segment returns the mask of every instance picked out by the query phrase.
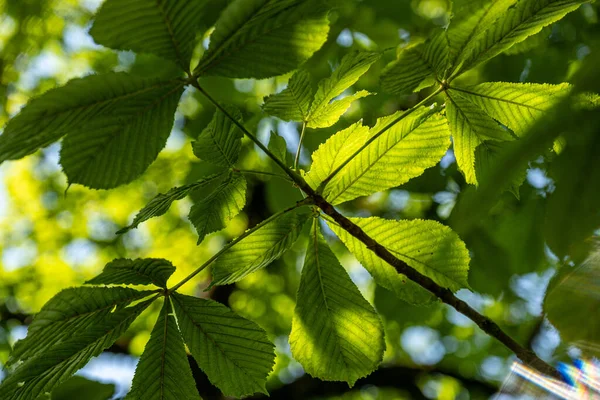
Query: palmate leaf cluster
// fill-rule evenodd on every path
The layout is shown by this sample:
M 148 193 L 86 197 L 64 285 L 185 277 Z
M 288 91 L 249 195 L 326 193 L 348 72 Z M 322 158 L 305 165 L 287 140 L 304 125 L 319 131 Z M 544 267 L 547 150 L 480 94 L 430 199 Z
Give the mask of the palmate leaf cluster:
M 196 65 L 192 65 L 206 1 L 107 0 L 98 11 L 90 33 L 97 42 L 110 48 L 152 54 L 176 64 L 181 73 L 168 79 L 151 79 L 120 72 L 77 78 L 32 100 L 6 126 L 0 138 L 0 162 L 21 158 L 62 138 L 60 161 L 69 183 L 97 189 L 110 189 L 137 179 L 159 155 L 170 134 L 181 95 L 188 85 L 204 92 L 197 79 L 209 75 L 230 78 L 267 78 L 293 72 L 285 89 L 264 99 L 263 113 L 315 130 L 334 126 L 353 103 L 374 93 L 351 89 L 383 55 L 378 52 L 356 51 L 346 54 L 327 77 L 314 84 L 312 75 L 301 66 L 327 41 L 329 4 L 319 0 L 234 0 L 224 9 L 210 36 L 210 43 Z M 438 29 L 430 38 L 399 47 L 396 58 L 384 68 L 380 80 L 382 90 L 401 96 L 435 87 L 427 99 L 410 109 L 378 118 L 371 127 L 360 120 L 334 134 L 313 153 L 310 170 L 287 171 L 305 182 L 332 207 L 402 185 L 438 163 L 452 145 L 459 169 L 469 184 L 480 185 L 510 145 L 526 139 L 544 116 L 575 94 L 582 109 L 598 106 L 595 95 L 583 96 L 568 83 L 556 85 L 497 82 L 462 84 L 461 75 L 521 42 L 586 2 L 571 0 L 454 0 L 452 19 L 447 27 Z M 178 293 L 181 283 L 169 288 L 167 282 L 176 267 L 161 259 L 116 259 L 82 287 L 63 290 L 49 301 L 30 325 L 27 337 L 15 346 L 0 393 L 2 399 L 35 399 L 55 388 L 118 339 L 132 322 L 157 300 L 163 304 L 135 374 L 130 399 L 198 399 L 185 346 L 213 384 L 227 396 L 240 397 L 266 391 L 265 382 L 274 365 L 274 347 L 263 329 L 219 303 Z M 270 264 L 290 249 L 301 235 L 309 236 L 290 337 L 291 353 L 310 375 L 323 379 L 353 383 L 377 369 L 383 358 L 385 343 L 382 320 L 341 266 L 320 229 L 325 223 L 380 285 L 411 305 L 434 302 L 436 296 L 395 270 L 353 234 L 326 216 L 308 198 L 252 227 L 221 250 L 197 271 L 212 265 L 213 285 L 231 284 Z M 213 165 L 218 172 L 154 197 L 119 234 L 166 213 L 173 202 L 195 195 L 189 218 L 202 242 L 206 236 L 224 228 L 245 208 L 247 185 L 243 170 L 237 168 L 245 129 L 243 112 L 233 105 L 219 105 L 210 123 L 196 135 L 190 150 L 200 160 Z M 441 288 L 453 291 L 468 287 L 469 251 L 457 233 L 437 221 L 353 217 L 347 219 L 397 258 Z M 569 167 L 558 168 L 558 177 L 597 161 L 597 139 L 590 139 L 578 148 L 568 149 L 560 156 Z M 287 142 L 274 131 L 266 148 L 283 165 L 287 165 Z M 566 224 L 552 219 L 549 245 L 562 257 L 570 251 L 558 233 Z M 572 228 L 571 236 L 584 239 L 598 224 L 594 221 Z M 519 170 L 504 188 L 517 192 L 525 176 Z M 569 201 L 567 184 L 556 192 L 554 208 Z M 153 289 L 137 290 L 124 285 L 154 285 Z M 559 308 L 551 296 L 547 300 L 551 313 Z M 588 202 L 579 219 L 594 213 Z M 588 270 L 582 268 L 568 276 L 571 281 Z M 597 188 L 596 175 L 589 177 L 591 188 Z M 586 340 L 599 333 L 586 331 Z M 590 190 L 586 202 L 597 192 Z

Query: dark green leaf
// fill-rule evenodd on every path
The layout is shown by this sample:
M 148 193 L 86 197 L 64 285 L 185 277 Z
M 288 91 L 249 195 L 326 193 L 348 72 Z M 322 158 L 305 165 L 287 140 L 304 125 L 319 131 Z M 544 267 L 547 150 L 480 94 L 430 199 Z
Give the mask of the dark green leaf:
M 196 36 L 204 9 L 209 3 L 205 0 L 180 0 L 176 1 L 164 0 L 106 0 L 97 13 L 90 33 L 97 43 L 119 50 L 131 50 L 142 53 L 147 52 L 175 62 L 185 71 L 189 71 L 192 54 L 195 46 Z
M 168 279 L 176 269 L 169 261 L 162 259 L 146 258 L 148 259 L 138 259 L 134 260 L 126 259 L 117 259 L 112 261 L 105 266 L 102 273 L 92 279 L 87 281 L 86 284 L 98 285 L 121 284 L 147 285 L 152 284 L 160 287 L 165 288 Z
M 239 174 L 234 174 L 213 191 L 213 192 L 200 201 L 195 202 L 190 211 L 189 215 L 189 219 L 195 227 L 199 235 L 198 244 L 203 241 L 207 234 L 223 229 L 242 210 L 246 203 L 246 181 L 243 175 Z
M 201 133 L 195 142 L 193 142 L 193 149 L 195 156 L 202 160 L 219 166 L 230 167 L 234 165 L 238 158 L 241 146 L 241 139 L 243 135 L 240 129 L 221 111 L 217 109 L 210 123 Z M 239 122 L 242 123 L 242 114 L 237 108 L 230 106 L 225 106 L 226 111 Z
M 125 400 L 196 400 L 200 399 L 188 360 L 181 335 L 174 317 L 169 298 L 165 298 L 165 302 L 142 355 L 137 365 L 130 392 Z
M 228 308 L 214 301 L 177 294 L 173 294 L 173 303 L 183 337 L 192 354 L 211 382 L 219 388 L 225 396 L 243 397 L 258 392 L 267 394 L 265 386 L 266 380 L 274 365 L 274 346 L 268 339 L 265 331 L 253 322 L 243 318 L 234 313 Z
M 280 118 L 287 121 L 291 120 L 296 121 L 305 121 L 308 117 L 309 111 L 314 95 L 314 91 L 311 80 L 310 74 L 305 70 L 301 69 L 296 72 L 289 80 L 287 88 L 277 94 L 271 95 L 265 98 L 263 109 L 267 114 Z
M 383 325 L 378 315 L 371 305 L 367 302 L 328 246 L 319 230 L 319 220 L 314 218 L 312 226 L 299 288 L 290 337 L 291 350 L 295 359 L 300 362 L 306 371 L 313 376 L 324 380 L 345 381 L 351 386 L 360 378 L 367 375 L 376 369 L 382 360 L 385 347 Z
M 260 79 L 283 74 L 292 71 L 305 61 L 325 43 L 329 29 L 326 14 L 328 7 L 325 1 L 317 0 L 234 0 L 223 12 L 210 39 L 210 46 L 193 73 L 201 75 L 215 75 L 233 78 L 255 78 Z
M 171 189 L 166 194 L 159 194 L 152 199 L 145 207 L 141 209 L 135 217 L 131 225 L 128 226 L 117 231 L 116 234 L 122 234 L 127 232 L 132 229 L 136 228 L 141 223 L 146 221 L 151 218 L 163 215 L 166 213 L 174 201 L 183 199 L 185 197 L 190 193 L 213 182 L 218 178 L 222 176 L 222 174 L 212 174 L 196 182 Z

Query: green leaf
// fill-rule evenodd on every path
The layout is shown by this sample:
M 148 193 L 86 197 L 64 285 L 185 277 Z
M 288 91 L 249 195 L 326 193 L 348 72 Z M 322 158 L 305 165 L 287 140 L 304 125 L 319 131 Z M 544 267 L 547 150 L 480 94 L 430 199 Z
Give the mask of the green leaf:
M 288 153 L 287 148 L 287 144 L 284 138 L 279 135 L 275 132 L 271 130 L 268 146 L 268 150 L 276 156 L 280 160 L 285 164 L 287 164 L 287 155 Z
M 308 118 L 306 121 L 309 128 L 323 128 L 328 127 L 334 124 L 348 108 L 352 102 L 369 94 L 368 92 L 363 90 L 337 101 L 331 101 L 357 82 L 360 77 L 367 72 L 371 65 L 377 61 L 380 57 L 380 53 L 364 52 L 354 51 L 343 57 L 339 66 L 332 74 L 331 76 L 320 81 L 317 88 Z
M 304 223 L 308 216 L 294 211 L 280 216 L 268 222 L 224 252 L 216 261 L 213 266 L 213 285 L 222 285 L 236 282 L 255 271 L 266 266 L 279 257 L 291 247 L 298 237 Z
M 194 75 L 215 75 L 233 78 L 266 78 L 287 73 L 295 69 L 306 60 L 325 43 L 329 29 L 329 25 L 326 15 L 328 8 L 326 2 L 319 0 L 235 0 L 224 10 L 216 24 L 215 30 L 211 36 L 209 48 L 194 71 Z
M 572 258 L 578 259 L 579 253 L 586 248 L 584 241 L 592 236 L 594 232 L 600 225 L 600 213 L 598 205 L 598 201 L 600 194 L 600 140 L 598 133 L 598 125 L 599 117 L 587 121 L 590 126 L 590 130 L 580 129 L 574 132 L 576 137 L 567 142 L 567 147 L 554 161 L 549 172 L 555 182 L 556 188 L 549 196 L 547 206 L 547 213 L 544 225 L 546 240 L 552 251 L 562 258 L 570 254 Z
M 445 119 L 438 115 L 433 115 L 430 109 L 423 107 L 395 124 L 372 142 L 346 165 L 327 183 L 323 191 L 324 198 L 336 205 L 360 197 L 401 185 L 414 177 L 421 175 L 424 170 L 437 164 L 450 145 L 448 127 Z M 315 188 L 330 174 L 332 170 L 338 167 L 371 138 L 375 136 L 400 117 L 404 113 L 402 111 L 379 119 L 374 127 L 368 130 L 356 124 L 334 135 L 325 142 L 313 155 L 313 164 L 306 180 Z
M 121 284 L 147 285 L 152 284 L 162 288 L 166 288 L 167 281 L 176 268 L 168 261 L 163 259 L 147 258 L 134 260 L 126 259 L 116 259 L 107 264 L 104 268 L 101 274 L 90 280 L 86 281 L 87 284 L 98 285 Z
M 174 317 L 169 299 L 165 298 L 164 304 L 137 366 L 130 391 L 125 400 L 195 400 L 200 399 L 188 360 L 183 341 Z
M 185 71 L 189 71 L 190 64 L 203 11 L 208 2 L 201 0 L 187 1 L 149 0 L 106 0 L 97 13 L 90 33 L 96 42 L 111 48 L 121 50 L 131 50 L 142 53 L 150 53 L 175 62 Z
M 358 379 L 374 371 L 382 361 L 385 348 L 383 325 L 377 313 L 362 295 L 345 270 L 340 264 L 319 231 L 319 220 L 314 218 L 299 287 L 290 337 L 290 343 L 292 354 L 302 365 L 308 374 L 323 380 L 346 381 L 352 386 Z
M 520 0 L 516 5 L 509 9 L 483 32 L 475 37 L 456 60 L 457 72 L 465 71 L 496 56 L 514 45 L 539 32 L 544 27 L 563 18 L 567 14 L 575 10 L 582 4 L 589 0 Z M 503 5 L 499 5 L 500 11 L 503 11 Z
M 217 109 L 209 125 L 201 132 L 196 141 L 193 142 L 193 152 L 199 159 L 219 166 L 230 167 L 234 165 L 238 158 L 241 147 L 241 139 L 243 134 L 239 128 L 221 111 Z M 226 106 L 226 111 L 239 122 L 242 123 L 242 114 L 238 109 L 232 106 Z
M 0 162 L 11 159 L 19 159 L 58 140 L 65 135 L 76 135 L 94 127 L 107 126 L 106 131 L 114 131 L 110 126 L 113 120 L 129 121 L 132 117 L 148 113 L 148 118 L 154 106 L 159 106 L 164 102 L 157 99 L 168 101 L 176 93 L 181 93 L 182 82 L 170 81 L 166 82 L 132 76 L 125 73 L 110 73 L 103 75 L 93 75 L 69 81 L 66 85 L 50 90 L 38 97 L 31 99 L 18 115 L 11 119 L 0 136 Z M 171 125 L 159 132 L 164 122 L 150 132 L 165 140 L 148 164 L 155 158 L 170 132 Z M 154 146 L 149 146 L 148 151 L 136 156 L 137 163 L 142 167 Z M 116 133 L 133 133 L 127 128 Z M 148 132 L 144 132 L 144 138 L 152 137 Z M 172 123 L 173 119 L 171 115 L 166 119 Z M 86 137 L 86 141 L 95 142 Z
M 524 136 L 534 123 L 570 92 L 571 87 L 567 83 L 558 85 L 523 83 L 489 82 L 466 88 L 456 87 L 452 89 L 479 107 L 487 114 L 511 129 L 518 136 Z
M 461 239 L 450 228 L 435 221 L 425 220 L 387 220 L 375 217 L 369 218 L 348 218 L 354 223 L 360 227 L 366 234 L 388 249 L 391 253 L 422 274 L 427 276 L 440 285 L 455 291 L 468 286 L 469 253 Z M 399 298 L 412 303 L 426 303 L 431 299 L 431 295 L 427 291 L 397 272 L 393 267 L 382 260 L 362 243 L 335 224 L 329 223 L 330 227 L 367 270 L 371 273 L 376 283 L 394 292 Z
M 81 398 L 88 400 L 108 400 L 112 399 L 115 392 L 115 384 L 108 384 L 90 380 L 80 376 L 74 376 L 65 382 L 57 387 L 52 391 L 50 399 L 53 400 L 71 400 Z
M 212 174 L 196 182 L 171 189 L 166 194 L 159 194 L 152 199 L 147 205 L 138 212 L 133 221 L 132 224 L 116 232 L 116 234 L 122 234 L 127 232 L 130 230 L 138 227 L 140 223 L 144 222 L 151 218 L 160 216 L 166 213 L 174 201 L 180 200 L 187 196 L 190 193 L 211 183 L 216 179 L 222 176 L 222 174 Z
M 598 295 L 600 291 L 600 255 L 597 249 L 581 264 L 575 267 L 565 265 L 561 267 L 549 285 L 544 302 L 544 310 L 548 319 L 560 333 L 562 341 L 575 346 L 582 350 L 585 355 L 595 357 L 600 357 L 600 319 L 596 317 L 600 306 L 600 299 Z
M 34 356 L 18 366 L 0 385 L 0 398 L 8 400 L 34 400 L 66 380 L 85 365 L 93 357 L 98 355 L 105 349 L 112 345 L 127 329 L 132 322 L 151 304 L 153 299 L 131 306 L 118 308 L 113 312 L 109 312 L 100 319 L 93 318 L 95 323 L 91 324 L 85 323 L 86 329 L 82 330 L 82 323 L 77 326 L 71 325 L 72 331 L 67 333 L 65 340 L 56 343 L 40 352 L 36 352 Z M 104 297 L 96 293 L 94 297 L 77 298 L 76 302 L 78 307 L 86 305 L 93 307 L 97 300 L 104 301 Z M 108 293 L 112 288 L 94 288 Z M 54 312 L 74 311 L 63 308 Z
M 225 396 L 241 397 L 258 392 L 267 394 L 265 386 L 266 380 L 273 367 L 275 357 L 273 344 L 268 340 L 266 332 L 255 323 L 239 316 L 223 305 L 214 301 L 178 294 L 174 294 L 172 298 L 174 307 L 183 337 L 192 355 L 206 374 L 211 382 L 219 388 Z
M 488 141 L 508 141 L 514 139 L 509 131 L 503 128 L 495 121 L 481 110 L 480 108 L 461 96 L 460 92 L 448 90 L 445 95 L 446 101 L 447 117 L 450 129 L 453 139 L 453 148 L 458 166 L 463 173 L 467 183 L 477 185 L 475 153 L 478 146 L 484 147 L 488 145 Z
M 49 125 L 67 135 L 62 144 L 60 155 L 60 162 L 68 178 L 70 184 L 77 183 L 96 189 L 109 189 L 132 181 L 144 172 L 156 158 L 165 145 L 171 131 L 178 102 L 183 90 L 181 82 L 172 81 L 153 84 L 148 80 L 137 78 L 123 74 L 108 74 L 96 79 L 83 78 L 77 86 L 85 86 L 85 100 L 77 103 L 64 101 L 60 110 L 50 106 L 52 117 L 36 117 L 38 126 L 47 118 Z M 82 85 L 86 79 L 90 80 L 89 84 Z M 81 99 L 82 93 L 76 96 Z M 133 92 L 133 85 L 137 90 Z
M 436 83 L 435 77 L 443 81 L 447 65 L 448 51 L 448 45 L 446 36 L 442 31 L 425 42 L 418 42 L 410 44 L 403 48 L 399 49 L 397 59 L 386 66 L 381 75 L 381 85 L 383 90 L 389 93 L 400 95 L 408 94 L 419 89 L 423 89 Z
M 232 174 L 230 178 L 225 181 L 210 194 L 200 201 L 194 203 L 189 214 L 189 219 L 195 227 L 199 235 L 198 244 L 202 242 L 206 235 L 225 228 L 230 221 L 242 210 L 246 202 L 246 181 L 243 175 L 239 174 Z
M 370 95 L 371 93 L 365 90 L 361 90 L 353 94 L 332 102 L 314 113 L 312 112 L 306 127 L 313 128 L 324 128 L 329 127 L 338 122 L 342 115 L 348 110 L 352 103 L 359 99 Z
M 17 342 L 7 365 L 11 365 L 18 361 L 25 361 L 41 354 L 73 337 L 77 337 L 83 335 L 95 326 L 100 325 L 116 310 L 122 310 L 133 302 L 140 300 L 152 294 L 152 291 L 139 291 L 127 288 L 117 287 L 106 288 L 102 287 L 77 287 L 63 290 L 50 299 L 42 308 L 28 328 L 28 333 L 26 338 Z
M 452 8 L 453 14 L 449 25 L 447 29 L 447 35 L 449 47 L 449 65 L 454 66 L 457 59 L 466 57 L 465 51 L 480 35 L 501 17 L 505 14 L 507 10 L 517 2 L 517 0 L 453 0 L 453 4 Z
M 485 181 L 492 170 L 494 169 L 501 158 L 502 154 L 507 150 L 510 142 L 486 141 L 475 150 L 475 171 L 478 182 Z M 514 194 L 517 199 L 520 197 L 519 192 L 520 187 L 526 179 L 528 166 L 518 165 L 513 166 L 514 174 L 511 179 L 504 183 L 502 190 L 507 190 Z
M 300 69 L 291 77 L 286 88 L 278 94 L 274 94 L 266 97 L 262 106 L 265 113 L 287 121 L 305 121 L 308 117 L 310 108 L 314 95 L 314 91 L 311 80 L 311 76 L 306 70 Z

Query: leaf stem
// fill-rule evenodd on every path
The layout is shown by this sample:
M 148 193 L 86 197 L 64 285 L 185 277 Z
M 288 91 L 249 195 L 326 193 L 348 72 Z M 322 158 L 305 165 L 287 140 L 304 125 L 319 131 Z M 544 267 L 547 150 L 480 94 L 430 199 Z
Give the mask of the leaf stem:
M 294 164 L 294 170 L 296 171 L 298 170 L 298 166 L 301 150 L 304 137 L 306 128 L 306 124 L 304 121 L 302 124 L 301 132 L 299 140 L 299 142 L 295 157 Z
M 190 274 L 174 286 L 167 291 L 167 296 L 174 292 L 206 268 L 227 250 L 239 242 L 270 222 L 298 208 L 303 206 L 312 204 L 312 199 L 307 198 L 296 203 L 295 205 L 274 214 L 261 222 L 252 228 L 246 231 L 241 235 L 226 245 Z
M 234 172 L 245 174 L 249 174 L 264 175 L 272 176 L 287 180 L 287 181 L 291 181 L 289 177 L 284 175 L 279 174 L 265 171 L 254 170 L 250 170 L 234 168 L 231 170 Z
M 255 136 L 251 133 L 235 118 L 218 102 L 200 86 L 196 78 L 189 80 L 189 83 L 199 91 L 228 118 L 251 140 L 277 164 L 291 179 L 294 183 L 305 182 L 300 175 L 290 169 L 280 160 Z
M 375 135 L 368 140 L 358 149 L 343 162 L 328 176 L 323 180 L 316 191 L 320 194 L 330 180 L 336 175 L 351 161 L 374 141 L 402 120 L 417 110 L 420 106 L 424 105 L 445 89 L 441 86 L 438 89 L 415 105 L 391 122 Z

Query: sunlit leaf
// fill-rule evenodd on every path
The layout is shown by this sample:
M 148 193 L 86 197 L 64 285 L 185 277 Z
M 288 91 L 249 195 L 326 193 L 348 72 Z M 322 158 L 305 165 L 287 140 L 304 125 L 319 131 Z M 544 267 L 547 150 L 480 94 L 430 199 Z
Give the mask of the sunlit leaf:
M 213 285 L 222 285 L 236 282 L 253 272 L 266 266 L 279 257 L 291 247 L 298 237 L 304 223 L 308 216 L 294 211 L 283 215 L 260 226 L 257 230 L 234 245 L 222 254 L 213 265 Z
M 307 121 L 307 126 L 311 128 L 324 128 L 333 125 L 349 107 L 352 102 L 369 94 L 367 91 L 360 91 L 352 95 L 336 101 L 332 101 L 355 83 L 363 74 L 367 72 L 371 65 L 379 59 L 380 54 L 376 53 L 355 51 L 344 56 L 340 64 L 334 71 L 331 76 L 320 81 L 317 88 Z
M 253 322 L 239 316 L 223 305 L 214 301 L 178 294 L 174 294 L 172 298 L 174 307 L 183 337 L 193 356 L 212 383 L 220 389 L 225 396 L 231 396 L 240 397 L 259 392 L 267 394 L 265 386 L 266 380 L 273 367 L 275 357 L 273 345 L 268 339 L 265 331 Z
M 312 166 L 307 178 L 313 187 L 318 187 L 334 168 L 347 160 L 349 153 L 358 149 L 370 139 L 392 124 L 392 127 L 379 136 L 346 165 L 327 183 L 323 191 L 324 197 L 333 204 L 337 204 L 400 185 L 412 178 L 421 175 L 424 170 L 435 165 L 442 158 L 450 144 L 450 136 L 445 118 L 432 114 L 431 110 L 424 107 L 398 122 L 393 124 L 403 112 L 399 112 L 379 119 L 375 126 L 367 131 L 356 124 L 346 130 L 340 132 L 330 138 L 315 152 Z M 348 148 L 341 151 L 338 150 L 349 135 L 353 136 L 347 143 Z
M 478 146 L 486 147 L 489 141 L 506 141 L 514 139 L 509 131 L 503 128 L 495 121 L 481 110 L 480 108 L 461 96 L 460 92 L 455 92 L 450 90 L 446 92 L 446 105 L 448 121 L 453 140 L 453 148 L 457 163 L 459 167 L 465 176 L 467 183 L 473 184 L 477 184 L 475 153 Z
M 423 220 L 388 220 L 375 217 L 369 218 L 349 218 L 368 235 L 386 248 L 394 255 L 422 274 L 427 276 L 440 285 L 453 290 L 468 287 L 467 279 L 469 266 L 469 254 L 464 243 L 460 239 L 450 228 L 435 221 Z M 432 295 L 422 288 L 397 272 L 393 267 L 381 259 L 361 242 L 333 223 L 329 223 L 330 227 L 360 262 L 371 274 L 378 284 L 394 292 L 399 298 L 412 303 L 425 303 L 431 300 Z
M 319 219 L 314 219 L 312 226 L 299 288 L 290 337 L 291 350 L 294 357 L 310 375 L 326 380 L 345 381 L 352 385 L 358 379 L 367 375 L 377 368 L 383 357 L 385 346 L 382 322 L 373 308 L 364 298 L 328 246 L 319 230 Z

